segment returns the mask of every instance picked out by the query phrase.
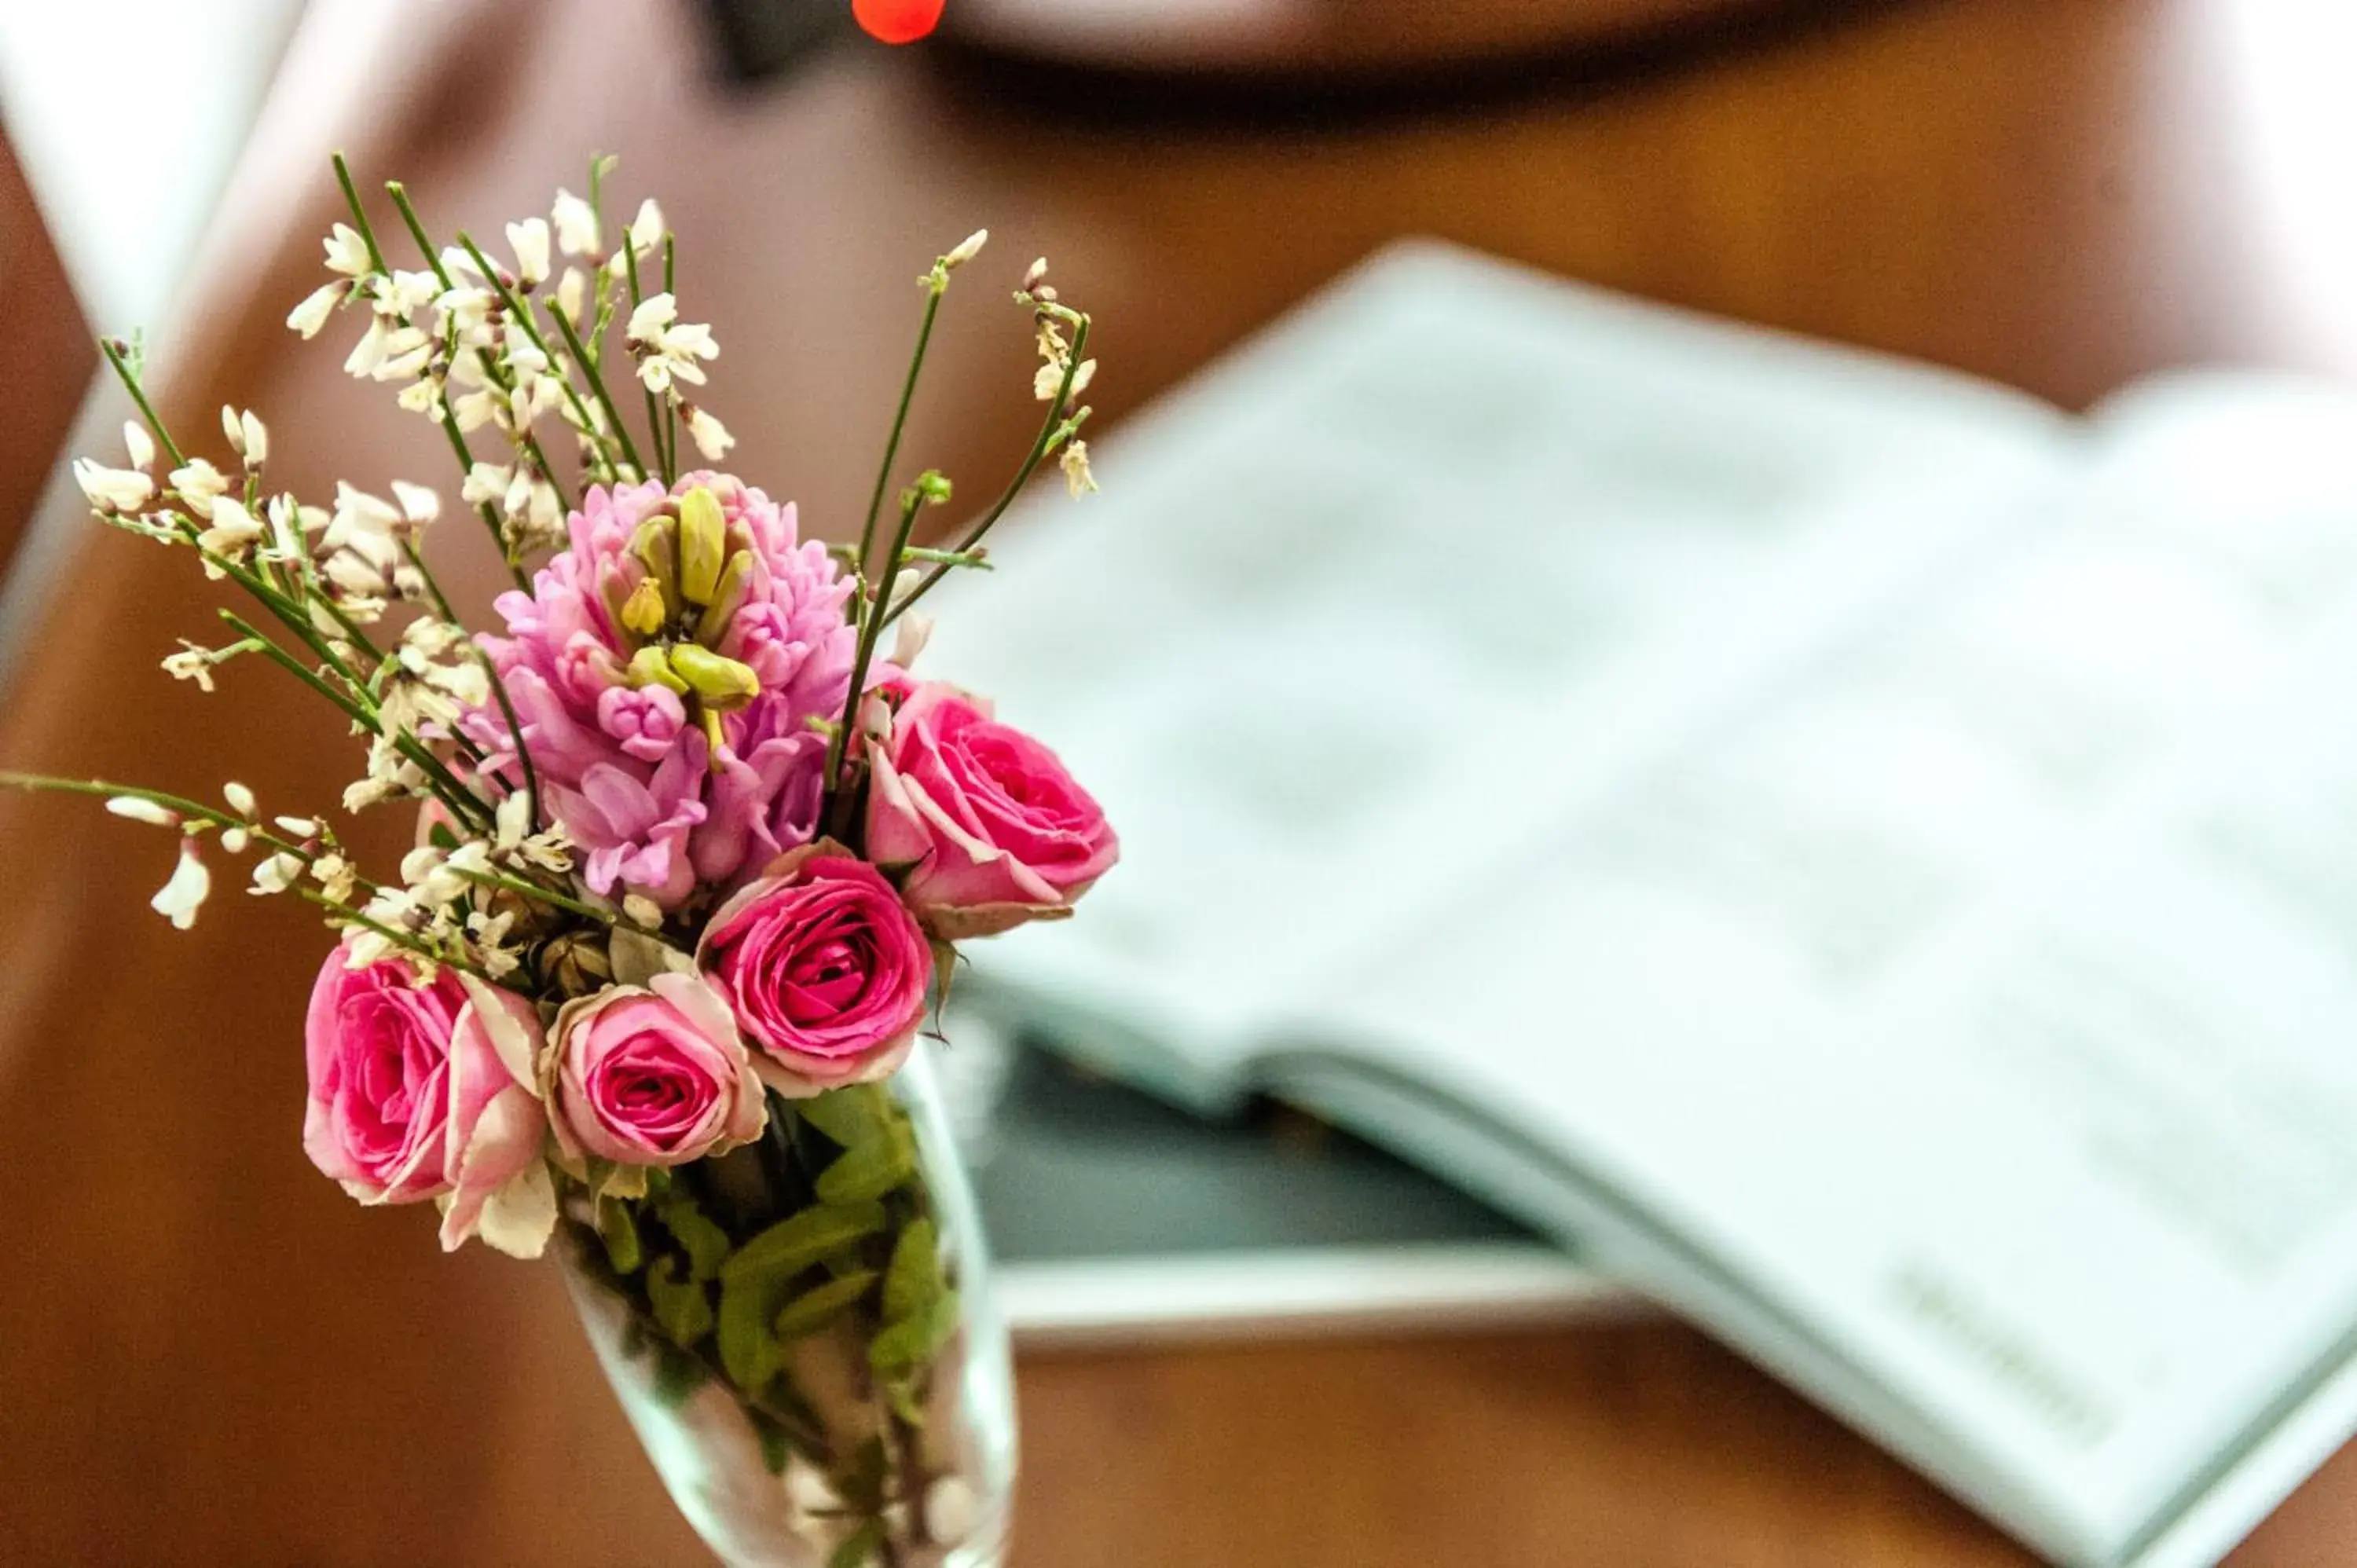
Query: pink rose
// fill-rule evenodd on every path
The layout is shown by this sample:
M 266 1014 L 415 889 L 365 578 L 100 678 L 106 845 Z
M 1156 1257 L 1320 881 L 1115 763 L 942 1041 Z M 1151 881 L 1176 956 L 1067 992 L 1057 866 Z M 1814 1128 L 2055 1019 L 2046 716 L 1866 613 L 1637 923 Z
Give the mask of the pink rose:
M 872 780 L 866 819 L 866 849 L 875 862 L 896 870 L 906 866 L 902 892 L 931 932 L 948 940 L 1001 932 L 1031 918 L 1060 917 L 1118 858 L 1118 842 L 1102 810 L 1043 744 L 994 719 L 991 704 L 939 682 L 915 684 L 891 714 L 888 732 L 867 741 Z
M 722 906 L 707 926 L 697 958 L 761 1054 L 756 1069 L 773 1089 L 794 1098 L 887 1077 L 904 1060 L 916 1036 L 932 972 L 931 945 L 898 893 L 875 867 L 827 841 L 790 852 Z
M 541 1035 L 536 1015 L 527 1000 L 444 971 L 422 986 L 407 961 L 392 957 L 358 969 L 348 968 L 346 946 L 329 954 L 316 981 L 306 1022 L 308 1092 L 303 1142 L 311 1161 L 360 1201 L 372 1205 L 444 1199 L 443 1246 L 452 1250 L 474 1234 L 518 1256 L 537 1255 L 555 1218 L 553 1189 L 540 1157 L 547 1125 L 527 1074 Z
M 659 972 L 643 986 L 618 985 L 567 1004 L 557 1015 L 554 1044 L 542 1069 L 559 1140 L 569 1157 L 586 1154 L 625 1165 L 679 1165 L 749 1141 L 760 1133 L 766 1118 L 762 1091 L 725 1000 L 698 976 Z

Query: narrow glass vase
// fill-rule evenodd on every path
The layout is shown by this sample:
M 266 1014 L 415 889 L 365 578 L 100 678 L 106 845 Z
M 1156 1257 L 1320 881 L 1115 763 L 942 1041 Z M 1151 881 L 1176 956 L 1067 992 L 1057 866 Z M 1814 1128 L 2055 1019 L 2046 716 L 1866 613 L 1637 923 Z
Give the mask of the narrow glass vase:
M 554 1248 L 574 1302 L 610 1383 L 678 1509 L 718 1556 L 735 1568 L 998 1568 L 1006 1551 L 1017 1452 L 1009 1341 L 988 1289 L 986 1252 L 971 1189 L 921 1044 L 888 1086 L 836 1090 L 807 1101 L 770 1097 L 770 1128 L 759 1143 L 698 1165 L 655 1173 L 644 1197 L 572 1197 Z

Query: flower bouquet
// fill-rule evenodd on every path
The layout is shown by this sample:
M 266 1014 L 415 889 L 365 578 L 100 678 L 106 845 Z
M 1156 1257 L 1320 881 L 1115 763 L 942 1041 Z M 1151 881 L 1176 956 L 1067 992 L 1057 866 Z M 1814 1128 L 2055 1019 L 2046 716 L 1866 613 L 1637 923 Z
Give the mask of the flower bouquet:
M 928 624 L 913 608 L 948 572 L 986 565 L 984 537 L 1039 466 L 1056 460 L 1075 497 L 1093 487 L 1082 438 L 1090 323 L 1031 267 L 1017 292 L 1039 346 L 1039 433 L 1006 490 L 945 550 L 914 544 L 920 513 L 951 500 L 950 481 L 928 469 L 884 506 L 933 323 L 954 272 L 981 252 L 979 232 L 923 274 L 923 321 L 863 530 L 848 546 L 800 539 L 795 511 L 727 473 L 681 470 L 680 437 L 717 463 L 734 439 L 691 395 L 719 350 L 708 328 L 679 319 L 673 242 L 651 200 L 606 246 L 605 159 L 544 218 L 507 225 L 505 260 L 467 237 L 438 246 L 398 183 L 385 188 L 422 264 L 394 263 L 339 157 L 350 217 L 325 242 L 329 280 L 287 318 L 307 338 L 347 312 L 366 324 L 345 365 L 439 427 L 515 586 L 496 602 L 501 630 L 472 634 L 456 618 L 422 550 L 437 493 L 395 479 L 389 499 L 341 483 L 330 506 L 271 489 L 266 427 L 250 412 L 223 410 L 224 462 L 185 449 L 149 403 L 135 343 L 102 344 L 143 417 L 126 426 L 127 467 L 79 461 L 75 476 L 102 522 L 177 549 L 251 603 L 220 611 L 228 641 L 184 644 L 164 668 L 210 692 L 224 665 L 263 660 L 342 714 L 368 752 L 343 810 L 414 803 L 414 846 L 388 878 L 364 873 L 324 813 L 267 813 L 235 782 L 219 805 L 125 784 L 1 774 L 13 786 L 82 792 L 178 836 L 178 864 L 153 905 L 180 928 L 193 923 L 221 858 L 252 856 L 251 892 L 307 899 L 338 935 L 308 1000 L 304 1151 L 363 1204 L 436 1203 L 446 1250 L 475 1238 L 521 1258 L 554 1249 L 623 1404 L 690 1521 L 730 1561 L 847 1568 L 997 1562 L 1013 1463 L 1005 1337 L 988 1314 L 971 1204 L 913 1050 L 946 993 L 960 940 L 1065 915 L 1117 855 L 1104 816 L 1044 746 L 996 720 L 987 701 L 912 673 Z

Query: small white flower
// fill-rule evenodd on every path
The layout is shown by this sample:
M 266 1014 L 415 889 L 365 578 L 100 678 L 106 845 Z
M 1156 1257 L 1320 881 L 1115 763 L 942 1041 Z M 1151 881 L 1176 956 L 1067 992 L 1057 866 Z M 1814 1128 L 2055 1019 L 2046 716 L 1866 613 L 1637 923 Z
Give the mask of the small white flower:
M 343 222 L 335 222 L 324 243 L 327 268 L 331 271 L 356 278 L 371 271 L 372 265 L 366 242 L 358 231 Z
M 688 413 L 687 426 L 691 438 L 702 456 L 708 460 L 718 462 L 735 443 L 735 439 L 718 419 L 702 408 L 694 408 Z
M 535 217 L 506 225 L 506 234 L 517 262 L 517 275 L 526 293 L 537 287 L 548 275 L 550 264 L 550 227 L 545 220 Z
M 237 410 L 232 404 L 223 404 L 221 413 L 221 421 L 225 438 L 234 451 L 242 458 L 244 452 L 242 426 Z
M 983 229 L 975 231 L 942 257 L 942 262 L 944 270 L 954 270 L 977 256 L 988 240 L 988 230 Z
M 356 872 L 341 855 L 331 853 L 321 855 L 310 862 L 307 870 L 319 885 L 325 897 L 338 903 L 348 902 L 357 885 Z
M 1086 493 L 1097 490 L 1098 487 L 1090 467 L 1085 443 L 1075 437 L 1066 445 L 1058 461 L 1065 478 L 1069 495 L 1075 500 Z
M 231 781 L 223 786 L 223 798 L 240 815 L 250 819 L 254 815 L 256 807 L 255 797 L 250 789 L 240 782 Z
M 242 453 L 248 469 L 258 469 L 264 466 L 268 454 L 268 436 L 266 427 L 251 410 L 241 413 L 240 421 L 242 431 Z
M 174 469 L 167 478 L 172 489 L 191 510 L 200 512 L 209 509 L 211 502 L 230 489 L 230 481 L 206 459 L 195 457 L 180 467 Z
M 153 495 L 154 484 L 146 474 L 135 470 L 109 468 L 89 458 L 80 458 L 73 464 L 73 477 L 91 505 L 103 512 L 135 512 Z
M 364 970 L 391 956 L 395 950 L 395 944 L 387 936 L 368 928 L 351 928 L 347 934 L 345 967 L 348 971 Z
M 439 424 L 443 412 L 442 388 L 429 376 L 413 382 L 396 394 L 396 404 L 404 410 L 420 414 Z
M 388 545 L 404 521 L 404 512 L 377 496 L 339 480 L 334 510 L 320 542 L 323 549 L 331 551 L 367 547 L 372 544 Z M 371 554 L 381 560 L 389 560 L 390 550 L 371 550 Z
M 396 270 L 375 279 L 370 286 L 372 308 L 380 315 L 406 322 L 417 309 L 435 298 L 441 290 L 439 278 L 430 271 Z
M 194 681 L 201 692 L 210 693 L 216 689 L 212 674 L 214 662 L 210 651 L 195 644 L 184 642 L 182 650 L 167 656 L 161 662 L 162 669 L 175 679 Z
M 178 813 L 152 800 L 134 796 L 113 796 L 105 801 L 105 810 L 111 813 L 129 820 L 163 827 L 178 827 L 183 820 Z
M 303 872 L 306 864 L 299 856 L 284 852 L 266 857 L 254 866 L 253 873 L 253 885 L 247 891 L 253 896 L 267 896 L 284 893 L 296 885 Z
M 642 201 L 627 232 L 628 242 L 633 251 L 642 254 L 659 244 L 666 230 L 663 215 L 657 202 L 651 197 Z
M 1053 360 L 1047 360 L 1042 363 L 1035 375 L 1034 391 L 1036 401 L 1049 402 L 1056 398 L 1062 385 L 1064 368 L 1062 363 Z
M 503 466 L 479 461 L 471 466 L 462 484 L 461 499 L 471 506 L 500 502 L 511 483 L 511 470 Z
M 282 832 L 299 839 L 307 839 L 318 833 L 320 825 L 315 818 L 283 815 L 274 818 L 274 824 Z
M 167 882 L 150 900 L 151 908 L 167 918 L 177 929 L 187 930 L 194 925 L 198 911 L 210 891 L 210 876 L 193 839 L 183 839 L 178 863 Z
M 707 378 L 698 360 L 716 358 L 719 350 L 707 325 L 677 322 L 676 301 L 670 293 L 650 295 L 634 309 L 625 335 L 640 359 L 639 376 L 648 390 L 660 395 L 669 392 L 675 381 L 702 385 Z
M 343 368 L 347 373 L 356 378 L 368 378 L 384 357 L 386 340 L 389 331 L 385 318 L 380 316 L 371 316 L 368 329 L 349 355 Z
M 558 249 L 565 255 L 595 255 L 602 247 L 597 216 L 589 202 L 560 187 L 554 198 L 552 215 Z
M 392 480 L 391 488 L 404 517 L 412 524 L 422 525 L 435 521 L 439 515 L 441 503 L 438 493 L 428 488 L 400 479 Z
M 349 285 L 339 283 L 330 283 L 322 285 L 305 297 L 287 316 L 285 324 L 307 340 L 315 337 L 347 295 Z
M 934 624 L 932 617 L 912 610 L 908 612 L 897 622 L 896 639 L 889 657 L 892 663 L 905 671 L 913 665 L 930 639 Z
M 250 836 L 249 830 L 242 826 L 232 826 L 223 830 L 220 840 L 225 852 L 231 854 L 243 854 L 249 845 Z
M 582 316 L 582 308 L 587 286 L 587 277 L 578 267 L 567 267 L 560 277 L 555 291 L 555 299 L 558 309 L 569 320 L 578 325 Z
M 1076 397 L 1085 392 L 1092 381 L 1097 368 L 1097 362 L 1093 358 L 1082 362 L 1075 372 L 1071 390 L 1071 394 Z
M 149 469 L 155 458 L 156 449 L 149 433 L 144 424 L 137 421 L 126 421 L 124 425 L 124 438 L 133 468 L 145 472 Z
M 210 526 L 199 535 L 199 543 L 202 548 L 217 555 L 234 558 L 264 535 L 264 525 L 253 517 L 233 496 L 222 495 L 212 498 L 210 508 Z
M 403 325 L 387 331 L 381 341 L 378 359 L 367 373 L 377 381 L 404 380 L 418 374 L 431 360 L 435 346 L 433 339 L 422 328 Z
M 1019 287 L 1022 292 L 1028 293 L 1035 289 L 1045 278 L 1049 270 L 1049 261 L 1042 256 L 1036 259 L 1025 274 Z

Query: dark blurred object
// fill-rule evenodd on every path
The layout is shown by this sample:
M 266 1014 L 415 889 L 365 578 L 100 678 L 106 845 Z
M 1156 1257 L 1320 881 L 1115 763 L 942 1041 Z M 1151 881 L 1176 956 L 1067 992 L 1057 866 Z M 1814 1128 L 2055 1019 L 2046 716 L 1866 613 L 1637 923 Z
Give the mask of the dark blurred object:
M 1407 78 L 1417 73 L 1503 66 L 1585 46 L 1626 41 L 1703 22 L 1774 8 L 1771 0 L 956 0 L 943 21 L 943 35 L 975 47 L 1064 66 L 1307 82 L 1337 79 Z
M 750 84 L 772 80 L 833 41 L 851 32 L 852 16 L 846 0 L 705 0 L 705 7 L 725 75 L 738 83 Z
M 4 575 L 86 390 L 98 358 L 93 342 L 37 203 L 4 134 L 0 134 L 0 361 L 10 368 L 0 382 L 0 577 Z

